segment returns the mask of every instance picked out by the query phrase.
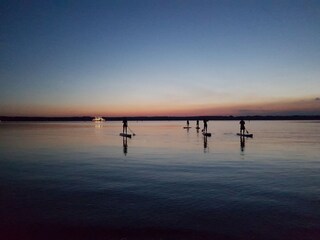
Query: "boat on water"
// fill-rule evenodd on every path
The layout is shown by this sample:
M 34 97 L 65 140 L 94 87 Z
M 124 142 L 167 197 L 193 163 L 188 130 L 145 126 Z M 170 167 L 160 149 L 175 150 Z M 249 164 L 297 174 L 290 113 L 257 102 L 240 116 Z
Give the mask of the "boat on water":
M 106 120 L 104 118 L 100 117 L 95 117 L 95 118 L 91 120 L 94 122 L 103 122 Z

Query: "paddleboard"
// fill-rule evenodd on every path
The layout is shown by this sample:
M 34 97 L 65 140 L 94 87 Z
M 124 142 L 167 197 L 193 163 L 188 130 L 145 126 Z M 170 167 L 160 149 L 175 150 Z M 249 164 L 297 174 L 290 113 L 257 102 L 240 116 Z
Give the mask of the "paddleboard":
M 131 134 L 120 133 L 119 135 L 123 137 L 127 137 L 131 138 Z
M 190 129 L 192 127 L 182 127 L 185 129 Z
M 200 129 L 200 127 L 196 127 L 196 129 Z
M 238 136 L 245 137 L 251 137 L 252 139 L 253 135 L 254 134 L 243 134 L 237 133 Z
M 202 133 L 204 136 L 211 137 L 211 133 L 203 133 L 205 132 Z

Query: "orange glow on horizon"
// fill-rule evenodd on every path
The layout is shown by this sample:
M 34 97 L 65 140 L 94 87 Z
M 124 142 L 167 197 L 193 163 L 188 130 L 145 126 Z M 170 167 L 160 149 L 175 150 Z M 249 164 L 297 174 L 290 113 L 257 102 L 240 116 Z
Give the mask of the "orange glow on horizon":
M 23 106 L 19 106 L 2 109 L 1 116 L 49 116 L 103 116 L 108 117 L 135 116 L 193 116 L 216 115 L 271 115 L 275 113 L 298 112 L 307 112 L 319 114 L 320 110 L 320 101 L 315 99 L 301 100 L 286 100 L 262 103 L 258 103 L 252 104 L 248 103 L 228 104 L 188 104 L 184 105 L 180 104 L 165 105 L 161 104 L 152 104 L 146 105 L 134 104 L 117 106 L 115 105 L 104 105 L 102 104 L 94 106 Z

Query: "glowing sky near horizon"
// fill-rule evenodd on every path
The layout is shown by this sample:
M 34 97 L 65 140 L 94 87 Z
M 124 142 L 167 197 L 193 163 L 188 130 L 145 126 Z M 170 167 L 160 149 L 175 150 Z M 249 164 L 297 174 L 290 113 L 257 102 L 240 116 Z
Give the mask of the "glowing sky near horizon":
M 288 114 L 320 114 L 320 1 L 83 1 L 1 1 L 0 54 L 0 115 L 19 116 L 69 116 L 98 115 L 108 116 L 163 115 Z

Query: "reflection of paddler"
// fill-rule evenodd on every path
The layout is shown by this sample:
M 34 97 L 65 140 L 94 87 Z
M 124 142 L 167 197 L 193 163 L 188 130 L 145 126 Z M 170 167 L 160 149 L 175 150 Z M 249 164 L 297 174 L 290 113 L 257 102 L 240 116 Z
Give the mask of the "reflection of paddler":
M 123 151 L 124 155 L 127 155 L 128 146 L 127 143 L 127 137 L 124 137 L 123 140 Z
M 204 139 L 204 149 L 208 148 L 207 147 L 207 136 L 205 136 Z
M 240 148 L 243 153 L 245 146 L 245 138 L 244 137 L 240 137 Z

